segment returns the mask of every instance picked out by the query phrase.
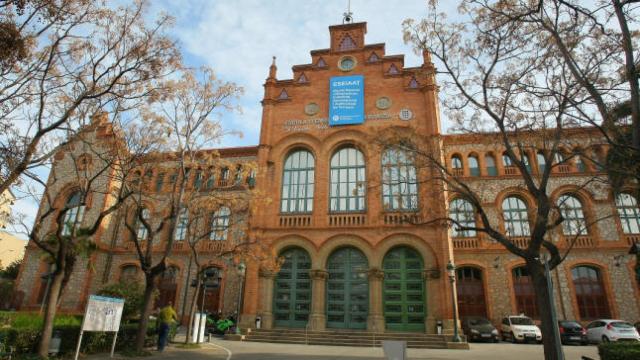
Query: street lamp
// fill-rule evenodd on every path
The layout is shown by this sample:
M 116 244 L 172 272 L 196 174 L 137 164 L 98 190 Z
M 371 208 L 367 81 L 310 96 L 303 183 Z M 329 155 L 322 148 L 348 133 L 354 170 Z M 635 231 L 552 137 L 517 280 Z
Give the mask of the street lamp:
M 241 262 L 238 266 L 237 270 L 241 278 L 240 281 L 240 290 L 238 294 L 238 298 L 236 314 L 236 331 L 235 331 L 237 335 L 240 335 L 241 333 L 239 325 L 240 319 L 240 308 L 242 299 L 242 295 L 244 286 L 244 278 L 246 270 L 246 266 L 245 264 Z
M 453 314 L 453 324 L 454 334 L 451 342 L 462 342 L 458 332 L 457 306 L 455 294 L 456 269 L 454 265 L 450 259 L 447 264 L 446 268 L 449 278 L 451 285 L 451 290 Z

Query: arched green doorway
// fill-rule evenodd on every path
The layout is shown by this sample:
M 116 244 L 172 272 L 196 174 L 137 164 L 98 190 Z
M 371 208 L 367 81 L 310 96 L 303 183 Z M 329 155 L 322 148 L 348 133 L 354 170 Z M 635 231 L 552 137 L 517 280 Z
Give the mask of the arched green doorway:
M 368 310 L 368 261 L 362 252 L 352 247 L 347 247 L 336 250 L 328 259 L 327 268 L 329 275 L 327 283 L 327 328 L 366 329 Z
M 285 259 L 275 281 L 274 301 L 273 308 L 274 318 L 276 327 L 304 328 L 307 324 L 309 315 L 311 300 L 311 284 L 309 275 L 309 271 L 311 267 L 311 261 L 307 252 L 300 248 L 291 248 L 285 251 L 280 255 Z
M 396 247 L 389 251 L 385 256 L 383 261 L 384 277 L 383 291 L 384 313 L 386 328 L 390 330 L 403 331 L 424 331 L 425 309 L 425 293 L 423 275 L 423 262 L 421 256 L 414 250 L 408 247 Z

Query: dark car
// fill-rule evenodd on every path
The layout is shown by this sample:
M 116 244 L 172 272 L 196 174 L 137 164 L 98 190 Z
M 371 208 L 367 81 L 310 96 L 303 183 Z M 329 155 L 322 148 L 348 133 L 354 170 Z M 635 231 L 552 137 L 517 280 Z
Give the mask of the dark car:
M 482 317 L 467 317 L 462 320 L 462 328 L 464 333 L 467 337 L 469 341 L 487 341 L 498 342 L 498 332 L 496 328 L 486 318 Z
M 559 330 L 562 344 L 577 343 L 584 345 L 588 345 L 587 331 L 578 322 L 574 321 L 568 321 L 564 320 L 562 321 L 558 321 L 559 326 Z

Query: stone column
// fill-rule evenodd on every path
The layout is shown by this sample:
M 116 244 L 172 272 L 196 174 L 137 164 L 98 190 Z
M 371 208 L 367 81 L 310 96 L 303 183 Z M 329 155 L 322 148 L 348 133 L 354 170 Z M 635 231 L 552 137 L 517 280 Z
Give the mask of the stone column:
M 326 280 L 328 276 L 328 272 L 324 270 L 316 269 L 314 270 L 310 270 L 310 276 L 312 280 L 311 307 L 311 312 L 309 318 L 310 330 L 318 331 L 325 330 L 326 326 L 325 300 L 326 298 Z
M 369 287 L 369 309 L 367 321 L 367 331 L 384 332 L 385 328 L 385 325 L 383 313 L 383 292 L 382 286 L 385 272 L 377 268 L 372 268 L 368 271 Z
M 440 317 L 438 300 L 441 296 L 438 292 L 438 281 L 441 276 L 440 270 L 436 268 L 423 270 L 423 275 L 425 295 L 425 309 L 426 313 L 425 322 L 425 332 L 429 334 L 433 334 L 437 333 L 436 322 L 439 317 Z M 433 283 L 436 286 L 432 286 Z
M 261 294 L 260 294 L 258 314 L 261 318 L 261 327 L 265 329 L 271 329 L 273 326 L 273 315 L 272 310 L 274 281 L 277 275 L 275 272 L 268 270 L 261 270 L 259 273 Z

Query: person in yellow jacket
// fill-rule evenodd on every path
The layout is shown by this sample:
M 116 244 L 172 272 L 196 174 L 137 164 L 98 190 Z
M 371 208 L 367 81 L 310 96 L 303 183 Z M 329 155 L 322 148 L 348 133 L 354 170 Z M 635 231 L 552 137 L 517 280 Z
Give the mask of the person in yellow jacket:
M 175 311 L 172 306 L 170 301 L 169 304 L 160 310 L 158 316 L 159 328 L 157 350 L 162 352 L 166 346 L 169 333 L 170 325 L 178 319 Z

